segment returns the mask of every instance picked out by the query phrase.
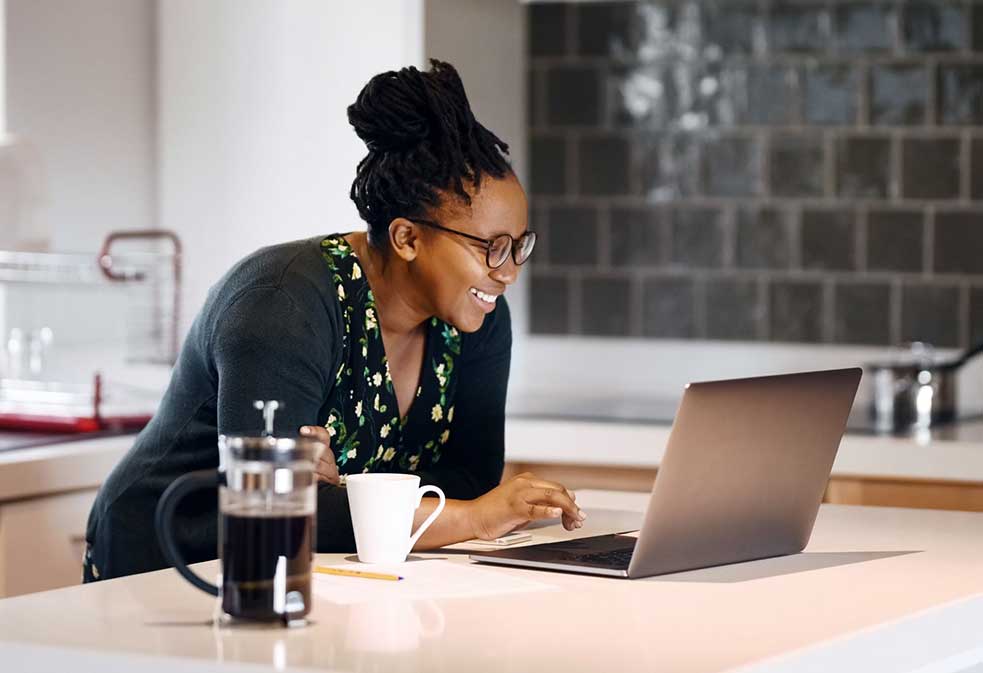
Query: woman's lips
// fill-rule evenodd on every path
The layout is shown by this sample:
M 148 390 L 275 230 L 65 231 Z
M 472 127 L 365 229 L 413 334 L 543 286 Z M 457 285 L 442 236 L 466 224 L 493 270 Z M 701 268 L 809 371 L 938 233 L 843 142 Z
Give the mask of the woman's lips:
M 496 301 L 499 295 L 493 295 L 482 292 L 474 288 L 470 288 L 469 293 L 486 314 L 494 309 Z

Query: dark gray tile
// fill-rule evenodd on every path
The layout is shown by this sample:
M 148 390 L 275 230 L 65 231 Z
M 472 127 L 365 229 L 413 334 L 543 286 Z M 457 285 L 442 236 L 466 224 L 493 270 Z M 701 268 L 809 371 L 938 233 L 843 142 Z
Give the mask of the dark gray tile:
M 644 336 L 660 338 L 693 338 L 697 336 L 696 331 L 694 297 L 694 281 L 690 278 L 668 277 L 646 279 L 643 283 L 643 302 L 642 331 Z
M 639 47 L 645 39 L 649 26 L 660 26 L 664 29 L 672 27 L 674 13 L 671 7 L 644 4 L 636 2 L 592 2 L 592 3 L 572 3 L 576 16 L 576 29 L 578 40 L 578 54 L 589 56 L 611 56 L 624 59 L 631 58 L 637 55 Z
M 578 162 L 579 187 L 582 194 L 595 195 L 610 195 L 627 194 L 629 190 L 629 144 L 626 139 L 618 137 L 588 137 L 579 139 Z
M 975 200 L 983 200 L 983 137 L 971 139 L 971 167 L 970 171 L 971 179 L 971 198 Z
M 858 78 L 857 71 L 853 66 L 830 65 L 822 65 L 805 69 L 804 104 L 804 116 L 806 121 L 817 124 L 837 124 L 848 125 L 856 122 L 858 106 Z
M 924 216 L 922 212 L 913 210 L 871 210 L 867 216 L 867 266 L 870 270 L 881 271 L 920 272 L 923 266 L 924 232 Z
M 855 260 L 854 231 L 855 224 L 853 212 L 848 210 L 807 209 L 802 214 L 801 255 L 803 268 L 810 269 L 845 270 L 855 269 L 856 264 Z
M 817 135 L 782 135 L 772 135 L 769 150 L 769 171 L 770 189 L 773 194 L 779 196 L 819 196 L 823 194 L 824 170 L 824 152 L 822 138 Z
M 566 161 L 567 155 L 565 138 L 558 136 L 532 135 L 530 142 L 530 163 L 531 193 L 535 195 L 557 195 L 566 193 L 568 188 L 566 178 Z
M 798 75 L 796 70 L 790 67 L 774 65 L 751 65 L 733 75 L 745 80 L 745 93 L 737 103 L 735 115 L 738 121 L 742 123 L 776 125 L 793 123 L 797 121 L 801 105 L 798 92 Z
M 955 64 L 951 65 L 940 65 L 938 69 L 938 117 L 944 124 L 962 124 L 983 125 L 983 64 Z
M 789 214 L 785 211 L 773 208 L 743 209 L 738 212 L 737 225 L 737 250 L 736 261 L 738 266 L 748 268 L 784 269 L 790 267 L 791 255 L 791 224 Z
M 823 294 L 821 284 L 817 282 L 789 281 L 773 281 L 770 286 L 770 337 L 772 341 L 818 343 L 823 340 L 822 320 L 823 310 Z
M 830 23 L 827 9 L 819 3 L 803 4 L 777 4 L 772 6 L 768 18 L 768 47 L 773 52 L 823 52 L 828 49 L 830 38 L 829 31 Z
M 691 134 L 677 134 L 667 135 L 656 134 L 645 136 L 639 144 L 639 151 L 635 154 L 640 164 L 636 170 L 640 173 L 643 192 L 647 199 L 654 202 L 663 202 L 695 194 L 697 190 L 696 185 L 699 174 L 699 149 L 696 141 Z
M 929 88 L 928 70 L 922 65 L 875 65 L 871 66 L 870 110 L 871 123 L 882 125 L 918 125 L 926 122 L 929 102 Z
M 834 20 L 837 44 L 840 51 L 854 53 L 892 50 L 893 45 L 893 31 L 895 7 L 884 4 L 865 3 L 836 4 Z
M 890 326 L 890 286 L 886 283 L 853 282 L 837 284 L 834 289 L 834 313 L 833 336 L 834 342 L 840 344 L 880 344 L 887 345 L 891 343 Z
M 934 273 L 946 273 L 983 274 L 983 213 L 967 211 L 938 211 L 935 216 L 934 239 Z
M 901 191 L 904 198 L 949 199 L 958 197 L 960 186 L 960 173 L 959 140 L 955 138 L 907 138 L 902 141 L 902 180 Z
M 765 317 L 765 308 L 759 294 L 757 281 L 729 277 L 711 279 L 706 282 L 706 338 L 726 340 L 754 340 L 758 338 L 759 328 Z
M 564 54 L 567 49 L 566 15 L 570 6 L 566 3 L 543 3 L 529 5 L 527 9 L 528 26 L 527 31 L 527 46 L 529 55 L 534 57 L 541 56 L 556 56 Z
M 972 19 L 972 49 L 976 52 L 983 52 L 983 4 L 975 3 L 972 9 L 973 14 Z
M 569 280 L 564 276 L 545 275 L 533 270 L 530 281 L 530 329 L 533 334 L 570 334 L 569 313 Z
M 902 284 L 901 329 L 901 341 L 924 341 L 940 347 L 955 347 L 959 345 L 958 332 L 958 288 L 954 286 L 938 285 L 911 282 Z
M 548 253 L 550 263 L 558 265 L 588 265 L 597 263 L 598 234 L 597 213 L 596 208 L 585 206 L 555 206 L 549 209 L 549 222 Z
M 628 337 L 630 329 L 630 284 L 627 278 L 585 278 L 582 282 L 582 319 L 581 332 L 588 335 Z
M 526 72 L 526 122 L 528 127 L 536 127 L 541 124 L 539 105 L 537 103 L 537 96 L 542 87 L 540 74 L 537 69 L 529 67 Z
M 964 26 L 968 18 L 962 5 L 952 2 L 910 2 L 902 4 L 902 36 L 905 48 L 911 51 L 947 51 L 961 49 L 966 43 Z
M 600 76 L 595 68 L 587 66 L 552 66 L 547 71 L 546 79 L 547 93 L 547 123 L 554 125 L 598 125 L 601 119 Z
M 760 13 L 757 4 L 752 2 L 735 2 L 731 0 L 716 0 L 701 2 L 702 14 L 702 27 L 704 38 L 704 48 L 715 47 L 724 55 L 751 53 L 754 49 L 754 32 L 763 26 L 764 18 Z
M 747 137 L 710 137 L 703 142 L 701 156 L 701 170 L 703 189 L 706 194 L 718 196 L 749 196 L 759 193 L 760 177 L 761 171 L 760 150 L 754 139 Z
M 537 239 L 536 248 L 530 260 L 530 266 L 536 266 L 548 263 L 549 243 L 548 208 L 534 201 L 529 204 L 528 211 L 528 223 L 529 229 L 537 233 Z
M 891 146 L 889 138 L 872 136 L 839 136 L 835 144 L 837 194 L 842 197 L 884 197 L 888 195 Z
M 668 225 L 665 211 L 657 208 L 647 207 L 636 207 L 632 208 L 613 208 L 610 215 L 611 255 L 611 264 L 617 266 L 656 266 L 667 262 Z
M 970 289 L 970 346 L 983 343 L 983 287 L 974 287 Z
M 723 232 L 720 211 L 712 208 L 677 208 L 672 211 L 672 262 L 695 268 L 720 267 L 723 256 Z

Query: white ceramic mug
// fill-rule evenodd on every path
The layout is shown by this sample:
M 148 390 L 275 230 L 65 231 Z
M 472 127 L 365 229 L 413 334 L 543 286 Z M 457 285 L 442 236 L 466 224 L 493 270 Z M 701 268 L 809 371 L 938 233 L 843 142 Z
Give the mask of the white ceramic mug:
M 403 562 L 424 531 L 434 522 L 445 506 L 445 496 L 441 489 L 431 485 L 419 487 L 420 477 L 415 475 L 383 473 L 365 473 L 347 476 L 346 482 L 358 557 L 362 563 L 399 563 Z M 414 513 L 421 503 L 423 495 L 428 492 L 436 493 L 439 498 L 439 505 L 411 536 Z

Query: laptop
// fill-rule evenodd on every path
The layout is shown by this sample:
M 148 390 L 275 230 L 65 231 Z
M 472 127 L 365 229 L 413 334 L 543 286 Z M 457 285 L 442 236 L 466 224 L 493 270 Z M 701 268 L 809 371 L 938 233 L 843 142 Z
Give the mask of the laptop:
M 862 374 L 860 368 L 853 368 L 729 380 L 689 383 L 684 391 L 638 535 L 621 533 L 470 554 L 470 558 L 479 562 L 627 578 L 637 578 L 797 553 L 807 545 Z

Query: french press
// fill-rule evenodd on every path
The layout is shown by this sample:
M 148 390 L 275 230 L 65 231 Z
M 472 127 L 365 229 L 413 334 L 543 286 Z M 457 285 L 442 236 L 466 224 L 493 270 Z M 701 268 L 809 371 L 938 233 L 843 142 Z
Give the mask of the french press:
M 278 438 L 273 436 L 273 418 L 281 403 L 274 401 L 256 401 L 253 406 L 263 413 L 265 429 L 261 436 L 219 436 L 219 468 L 188 473 L 175 480 L 162 496 L 156 511 L 156 528 L 161 547 L 166 558 L 185 579 L 198 588 L 219 598 L 224 618 L 258 621 L 279 621 L 287 625 L 302 624 L 311 607 L 311 566 L 316 547 L 316 488 L 315 465 L 326 447 L 323 443 L 307 438 Z M 179 501 L 191 491 L 217 487 L 219 491 L 218 552 L 220 571 L 218 585 L 207 582 L 187 567 L 175 542 L 173 516 Z

